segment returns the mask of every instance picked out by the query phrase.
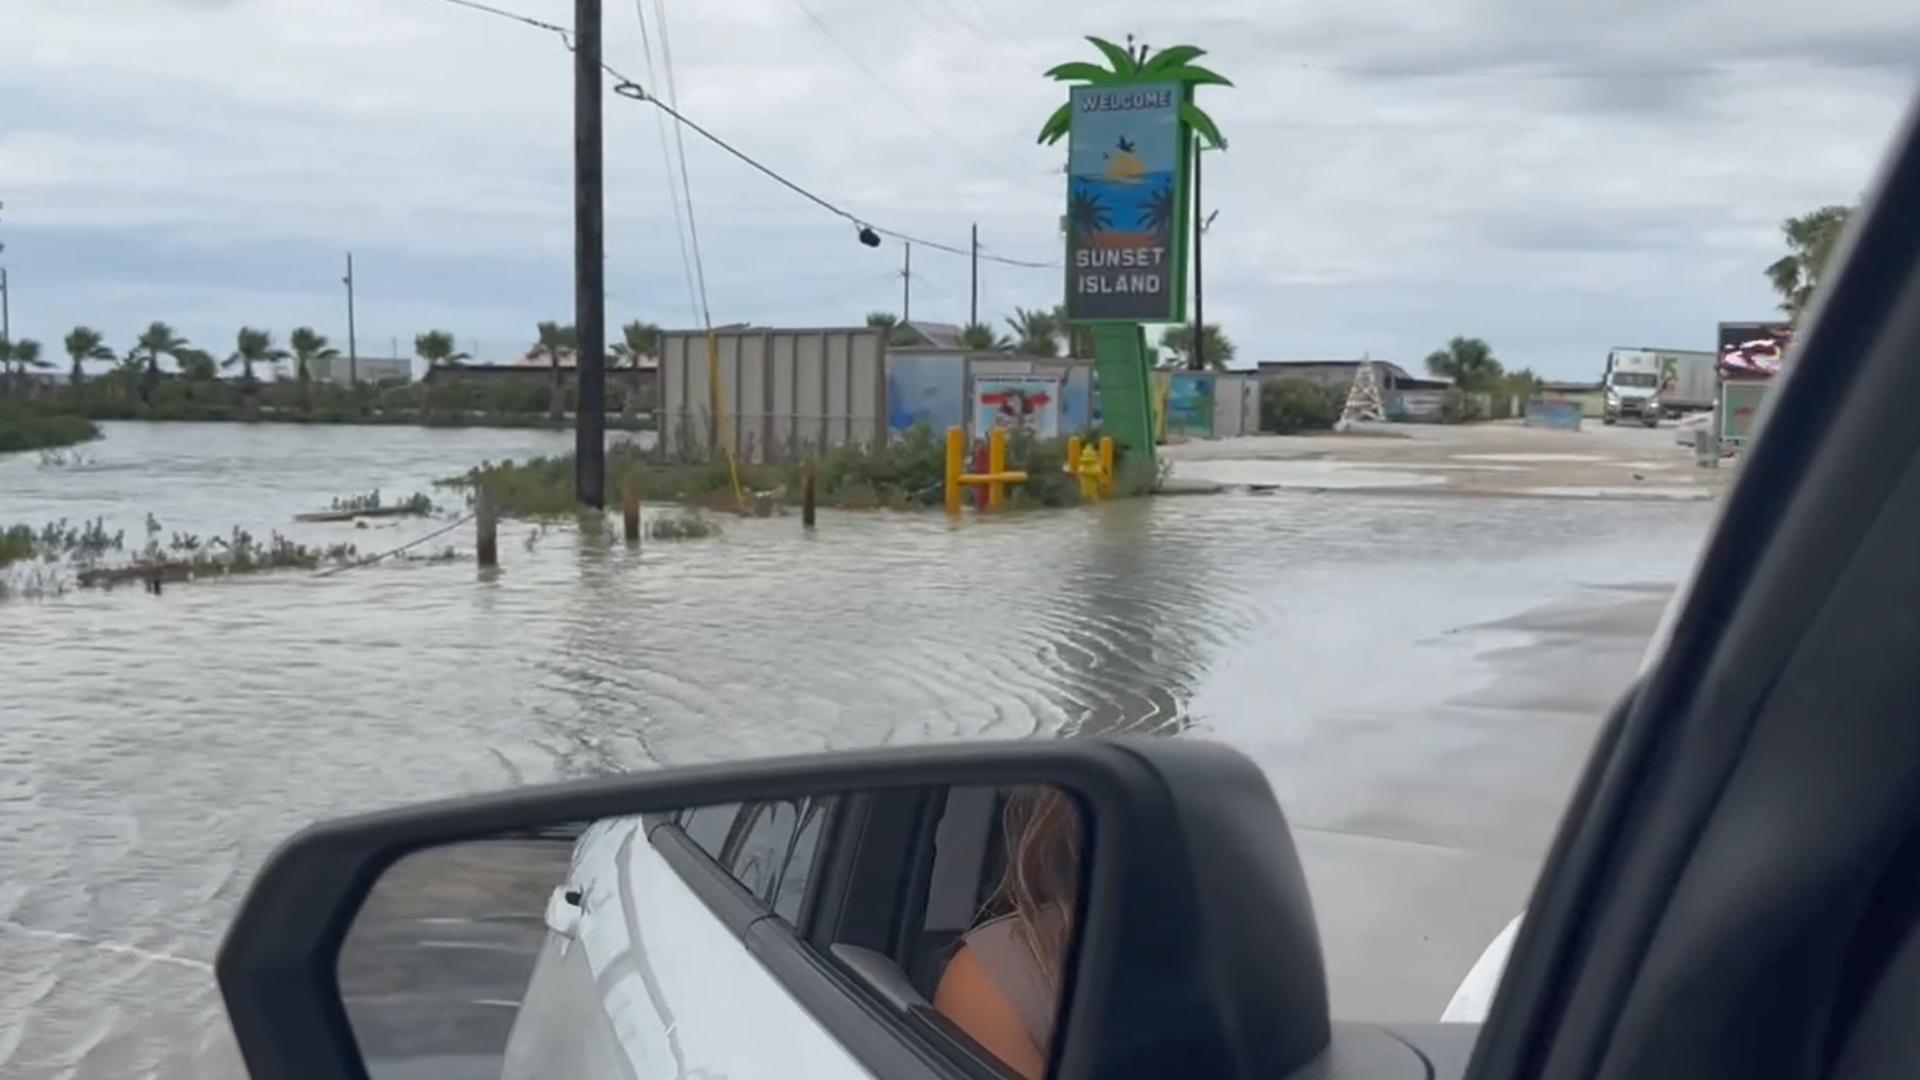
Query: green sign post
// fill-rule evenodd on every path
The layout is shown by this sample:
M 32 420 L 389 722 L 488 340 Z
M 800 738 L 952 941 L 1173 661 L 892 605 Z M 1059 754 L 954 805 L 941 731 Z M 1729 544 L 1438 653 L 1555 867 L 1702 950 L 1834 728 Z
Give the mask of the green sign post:
M 1136 52 L 1096 37 L 1088 38 L 1109 65 L 1070 61 L 1046 72 L 1054 80 L 1074 84 L 1069 99 L 1044 124 L 1038 140 L 1047 146 L 1069 136 L 1066 288 L 1068 322 L 1093 327 L 1104 427 L 1128 453 L 1152 463 L 1154 445 L 1151 406 L 1151 357 L 1142 324 L 1184 319 L 1191 219 L 1188 193 L 1197 138 L 1218 149 L 1226 145 L 1214 121 L 1192 103 L 1195 86 L 1231 85 L 1225 78 L 1193 63 L 1205 51 L 1188 45 Z

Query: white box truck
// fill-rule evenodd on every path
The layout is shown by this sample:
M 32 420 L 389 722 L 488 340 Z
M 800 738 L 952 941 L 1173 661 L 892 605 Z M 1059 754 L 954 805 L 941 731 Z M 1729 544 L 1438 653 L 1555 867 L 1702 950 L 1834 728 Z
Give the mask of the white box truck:
M 1716 354 L 1710 351 L 1654 349 L 1659 361 L 1659 379 L 1656 393 L 1660 414 L 1670 418 L 1713 409 L 1717 400 L 1719 379 Z

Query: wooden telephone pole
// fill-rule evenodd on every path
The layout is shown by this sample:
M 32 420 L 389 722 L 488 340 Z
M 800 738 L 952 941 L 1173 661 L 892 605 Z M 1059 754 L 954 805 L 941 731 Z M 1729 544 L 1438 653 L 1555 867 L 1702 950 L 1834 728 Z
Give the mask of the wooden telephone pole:
M 575 109 L 576 353 L 576 498 L 579 503 L 599 510 L 605 502 L 605 341 L 603 157 L 602 114 L 603 109 L 601 0 L 574 0 Z

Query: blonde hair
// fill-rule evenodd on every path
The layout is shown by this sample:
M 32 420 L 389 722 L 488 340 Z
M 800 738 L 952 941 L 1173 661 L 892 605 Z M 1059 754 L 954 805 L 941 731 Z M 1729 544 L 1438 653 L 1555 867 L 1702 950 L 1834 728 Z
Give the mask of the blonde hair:
M 1059 987 L 1066 951 L 1073 938 L 1083 841 L 1078 811 L 1073 798 L 1058 788 L 1049 785 L 1022 789 L 1008 799 L 1003 816 L 1006 844 L 1006 869 L 989 908 L 1009 907 L 1017 922 L 1017 935 L 1033 954 L 1048 984 Z

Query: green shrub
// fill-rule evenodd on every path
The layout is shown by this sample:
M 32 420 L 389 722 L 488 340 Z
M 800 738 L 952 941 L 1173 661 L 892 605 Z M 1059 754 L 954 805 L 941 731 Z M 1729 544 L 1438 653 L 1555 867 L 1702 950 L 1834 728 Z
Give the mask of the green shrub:
M 47 413 L 0 405 L 0 452 L 67 446 L 97 438 L 100 433 L 96 425 L 84 417 L 61 413 Z
M 1262 431 L 1285 434 L 1294 432 L 1331 429 L 1343 413 L 1344 400 L 1315 382 L 1297 377 L 1287 377 L 1266 382 L 1261 385 L 1260 410 L 1260 427 Z
M 1466 392 L 1458 387 L 1450 387 L 1444 393 L 1440 410 L 1440 420 L 1445 423 L 1463 423 L 1477 421 L 1484 418 L 1481 400 L 1478 395 Z

